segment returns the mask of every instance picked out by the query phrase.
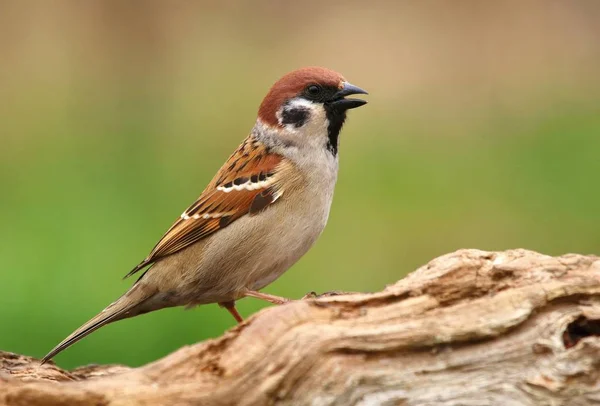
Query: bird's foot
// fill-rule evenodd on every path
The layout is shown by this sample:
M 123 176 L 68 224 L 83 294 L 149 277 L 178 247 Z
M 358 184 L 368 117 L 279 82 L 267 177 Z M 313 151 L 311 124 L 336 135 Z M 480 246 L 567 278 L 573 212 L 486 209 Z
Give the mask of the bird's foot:
M 270 302 L 271 303 L 278 305 L 284 304 L 293 301 L 290 299 L 269 294 L 256 291 L 253 291 L 247 290 L 244 295 L 247 297 L 252 297 Z
M 273 304 L 279 305 L 287 303 L 294 301 L 295 300 L 260 292 L 247 290 L 244 295 L 247 297 L 252 297 L 263 300 L 267 301 Z M 355 292 L 340 291 L 336 290 L 337 291 L 329 291 L 321 294 L 317 294 L 316 292 L 312 291 L 303 296 L 300 300 L 316 299 L 334 296 L 341 295 L 357 293 Z
M 312 291 L 311 291 L 307 293 L 299 300 L 314 299 L 315 299 L 319 297 L 319 296 L 316 292 Z

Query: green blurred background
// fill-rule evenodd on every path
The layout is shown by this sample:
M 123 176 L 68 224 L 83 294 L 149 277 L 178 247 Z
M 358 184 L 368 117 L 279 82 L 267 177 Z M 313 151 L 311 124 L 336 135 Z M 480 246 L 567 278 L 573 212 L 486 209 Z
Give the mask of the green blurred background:
M 553 254 L 600 252 L 600 1 L 503 1 L 290 2 L 112 1 L 0 1 L 0 349 L 40 356 L 127 289 L 131 283 L 120 278 L 144 257 L 185 206 L 191 203 L 252 126 L 261 97 L 279 76 L 302 65 L 323 65 L 342 72 L 351 82 L 370 91 L 367 107 L 352 111 L 341 140 L 341 171 L 328 227 L 314 248 L 266 292 L 297 298 L 312 290 L 378 290 L 439 255 L 464 247 L 497 250 L 521 247 Z M 176 307 L 107 326 L 55 358 L 65 368 L 88 363 L 145 364 L 184 345 L 220 335 L 235 323 L 228 313 L 214 305 L 186 311 Z M 247 298 L 238 304 L 246 317 L 265 305 Z

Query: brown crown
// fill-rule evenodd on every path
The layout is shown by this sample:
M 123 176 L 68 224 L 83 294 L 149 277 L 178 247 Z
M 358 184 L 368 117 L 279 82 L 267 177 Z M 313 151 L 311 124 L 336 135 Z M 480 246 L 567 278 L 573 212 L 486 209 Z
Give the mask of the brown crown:
M 318 84 L 325 87 L 330 86 L 341 88 L 345 80 L 342 75 L 334 71 L 321 67 L 306 67 L 290 72 L 277 81 L 272 87 L 261 103 L 258 114 L 259 119 L 264 123 L 273 126 L 278 126 L 278 121 L 276 115 L 277 111 L 285 101 L 298 95 L 304 88 L 310 84 Z

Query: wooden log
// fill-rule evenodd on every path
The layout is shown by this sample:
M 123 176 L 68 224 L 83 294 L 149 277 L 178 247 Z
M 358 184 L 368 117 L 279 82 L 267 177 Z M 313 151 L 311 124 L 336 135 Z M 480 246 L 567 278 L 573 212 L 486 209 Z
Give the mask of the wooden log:
M 380 292 L 369 294 L 347 294 L 304 300 L 265 309 L 219 338 L 183 348 L 164 358 L 140 368 L 117 366 L 94 366 L 65 371 L 52 364 L 41 366 L 34 358 L 0 352 L 0 405 L 275 405 L 507 405 L 591 405 L 600 403 L 600 258 L 573 254 L 552 257 L 525 250 L 498 252 L 462 250 L 436 259 Z

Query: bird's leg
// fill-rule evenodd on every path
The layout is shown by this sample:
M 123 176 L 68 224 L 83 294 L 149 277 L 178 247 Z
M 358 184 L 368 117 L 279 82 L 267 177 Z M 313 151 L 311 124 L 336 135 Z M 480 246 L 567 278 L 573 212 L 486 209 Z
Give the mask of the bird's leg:
M 293 301 L 290 299 L 285 298 L 256 291 L 246 290 L 248 291 L 245 291 L 244 295 L 248 297 L 252 297 L 270 302 L 271 303 L 279 305 Z
M 230 301 L 226 302 L 220 302 L 219 305 L 229 311 L 231 315 L 235 318 L 235 320 L 239 323 L 243 322 L 243 318 L 242 317 L 237 310 L 235 306 L 235 301 Z

